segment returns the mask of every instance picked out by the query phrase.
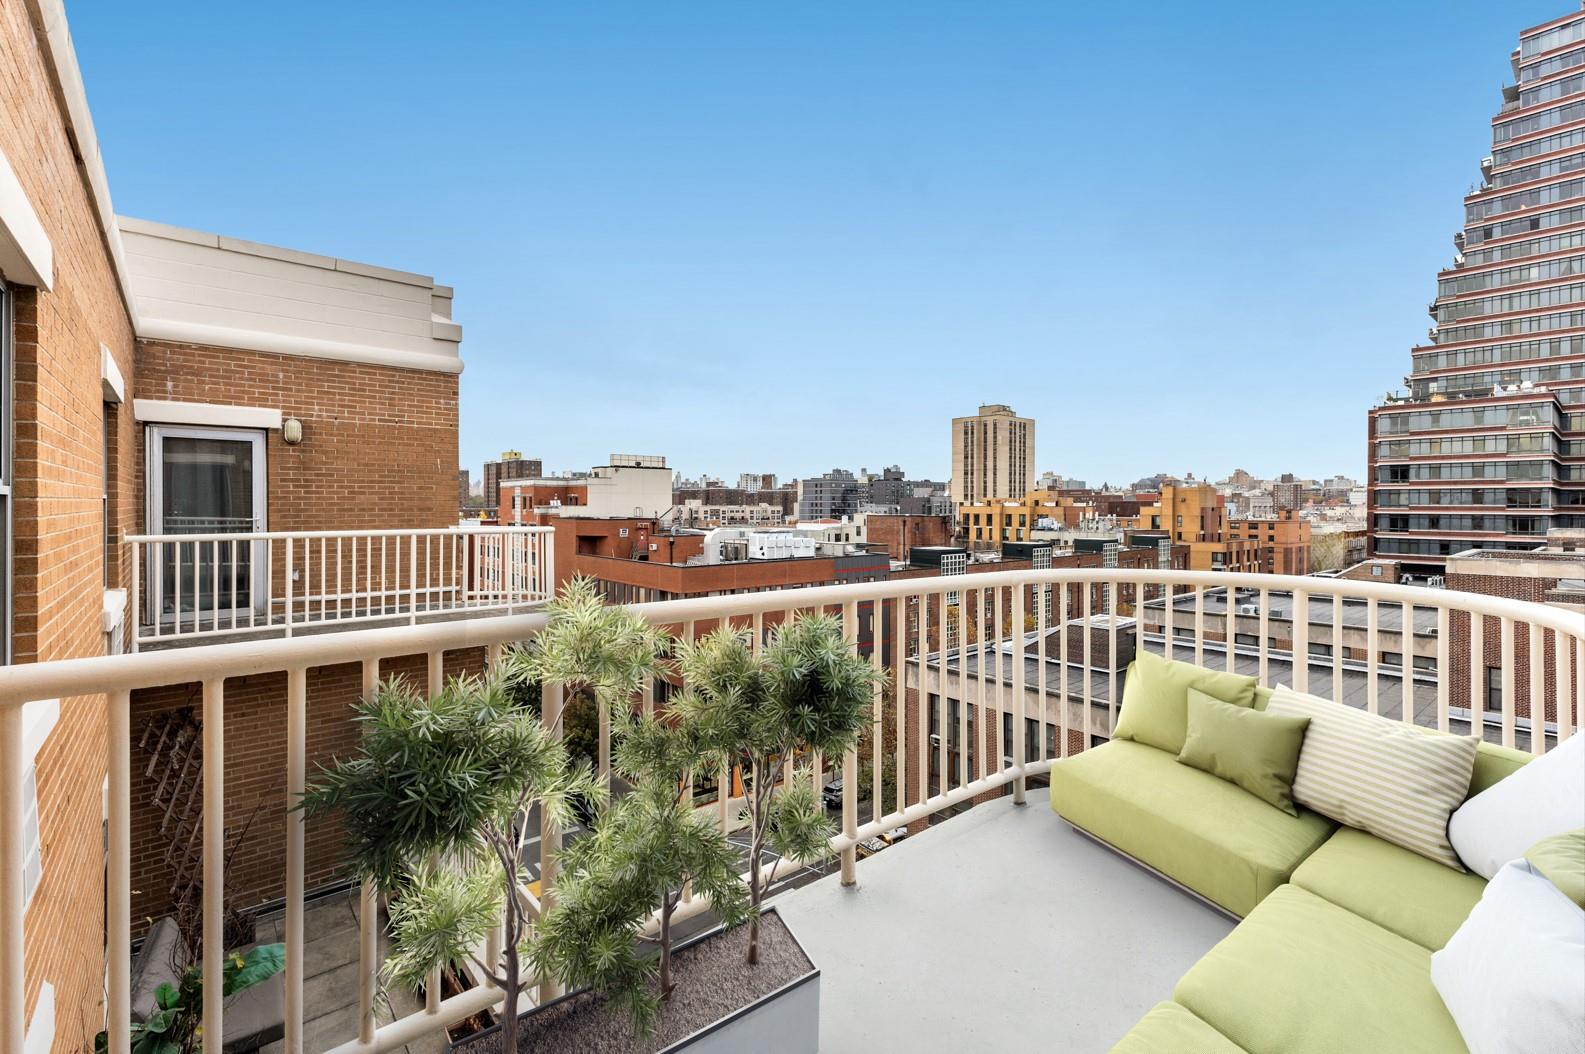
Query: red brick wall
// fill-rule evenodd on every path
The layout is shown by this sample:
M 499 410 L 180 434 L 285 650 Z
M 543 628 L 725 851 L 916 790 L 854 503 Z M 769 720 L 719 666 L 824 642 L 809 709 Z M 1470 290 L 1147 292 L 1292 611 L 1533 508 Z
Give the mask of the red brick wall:
M 302 420 L 304 441 L 288 447 L 277 430 L 267 434 L 269 530 L 343 530 L 446 527 L 457 522 L 458 378 L 452 374 L 139 339 L 135 387 L 137 398 L 265 407 Z M 135 467 L 141 482 L 143 437 L 139 430 Z
M 280 898 L 284 893 L 286 794 L 286 694 L 284 673 L 228 679 L 224 686 L 226 787 L 225 815 L 228 844 L 246 829 L 233 857 L 226 891 L 230 907 L 248 908 Z M 172 831 L 161 832 L 161 812 L 151 802 L 165 769 L 147 773 L 150 755 L 138 746 L 149 721 L 164 712 L 188 705 L 202 719 L 201 685 L 189 684 L 136 692 L 133 697 L 132 868 L 134 936 L 143 931 L 145 920 L 168 913 L 174 869 L 165 861 Z M 351 750 L 358 733 L 349 716 L 361 690 L 361 665 L 351 664 L 309 669 L 307 677 L 307 771 L 311 781 L 320 766 Z M 306 837 L 306 886 L 311 890 L 343 878 L 342 833 L 334 818 L 309 822 Z M 421 687 L 426 683 L 426 659 L 421 655 L 382 661 L 381 678 L 400 676 Z M 482 649 L 447 654 L 444 668 L 447 676 L 482 670 Z M 190 773 L 191 794 L 201 795 L 201 782 Z
M 101 346 L 107 346 L 125 377 L 132 373 L 132 334 L 86 181 L 78 165 L 46 56 L 38 43 L 33 3 L 0 3 L 0 145 L 51 241 L 54 259 L 53 289 L 39 292 L 15 286 L 15 446 L 13 504 L 13 653 L 18 663 L 101 653 L 101 590 L 104 583 Z M 102 698 L 62 700 L 59 721 L 36 759 L 44 871 L 26 916 L 26 1004 L 30 1016 L 45 979 L 55 988 L 55 1050 L 86 1050 L 102 1022 L 103 904 L 102 784 L 106 771 Z M 121 453 L 128 449 L 129 423 L 117 421 Z M 114 506 L 122 529 L 129 525 L 124 504 Z
M 881 546 L 892 559 L 907 560 L 910 549 L 916 547 L 943 546 L 951 544 L 952 532 L 951 518 L 942 516 L 880 515 L 872 514 L 865 518 L 865 539 L 873 546 Z
M 1531 678 L 1539 672 L 1546 721 L 1557 721 L 1557 662 L 1556 643 L 1551 633 L 1543 632 L 1540 662 L 1531 655 L 1529 624 L 1515 622 L 1513 664 L 1507 675 L 1512 678 L 1515 717 L 1531 717 Z M 1481 575 L 1462 573 L 1447 573 L 1445 588 L 1544 604 L 1548 591 L 1556 587 L 1558 579 L 1525 577 L 1517 575 Z M 1454 611 L 1450 619 L 1450 696 L 1450 706 L 1470 707 L 1472 676 L 1471 652 L 1472 646 L 1471 615 Z M 1504 667 L 1500 619 L 1485 616 L 1482 625 L 1482 662 L 1485 667 Z M 1571 682 L 1576 685 L 1581 672 L 1573 669 L 1571 656 Z

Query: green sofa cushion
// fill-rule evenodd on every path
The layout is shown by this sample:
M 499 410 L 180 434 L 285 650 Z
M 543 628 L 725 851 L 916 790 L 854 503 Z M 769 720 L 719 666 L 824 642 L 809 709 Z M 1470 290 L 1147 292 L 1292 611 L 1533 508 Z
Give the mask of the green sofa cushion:
M 1585 827 L 1555 835 L 1538 842 L 1527 851 L 1524 859 L 1578 906 L 1585 908 Z
M 1176 754 L 1182 750 L 1187 730 L 1187 702 L 1189 688 L 1196 688 L 1215 698 L 1234 705 L 1249 707 L 1253 705 L 1257 678 L 1215 671 L 1140 651 L 1126 671 L 1122 696 L 1122 705 L 1113 739 L 1133 740 Z
M 1357 1051 L 1438 1054 L 1466 1051 L 1461 1035 L 1429 979 L 1431 952 L 1290 883 L 1268 896 L 1252 914 L 1183 976 L 1175 990 L 1175 1000 L 1245 1050 L 1289 1054 L 1336 1054 Z
M 1331 834 L 1332 822 L 1306 810 L 1292 817 L 1229 783 L 1177 762 L 1175 755 L 1141 743 L 1116 740 L 1055 763 L 1049 773 L 1051 807 L 1065 819 L 1239 916 L 1247 914 Z
M 1110 1050 L 1110 1054 L 1247 1054 L 1241 1048 L 1179 1004 L 1170 1001 L 1160 1003 L 1144 1015 L 1138 1023 Z
M 1395 934 L 1432 951 L 1442 949 L 1479 900 L 1487 882 L 1477 874 L 1456 871 L 1357 829 L 1342 826 L 1292 874 L 1292 883 Z
M 1512 773 L 1531 760 L 1533 756 L 1526 752 L 1482 741 L 1478 746 L 1470 786 L 1465 800 L 1487 789 Z
M 1271 805 L 1297 817 L 1298 813 L 1292 799 L 1291 788 L 1308 719 L 1284 717 L 1222 702 L 1192 687 L 1188 694 L 1188 730 L 1179 761 L 1233 783 Z

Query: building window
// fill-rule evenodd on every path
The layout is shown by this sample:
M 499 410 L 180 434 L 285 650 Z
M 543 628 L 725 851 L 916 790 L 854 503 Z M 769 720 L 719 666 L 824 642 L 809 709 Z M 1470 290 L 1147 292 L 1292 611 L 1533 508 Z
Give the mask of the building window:
M 1503 669 L 1499 666 L 1489 666 L 1486 671 L 1487 675 L 1486 700 L 1485 705 L 1486 712 L 1499 713 L 1503 710 Z
M 25 910 L 41 880 L 43 868 L 39 799 L 37 783 L 37 756 L 59 717 L 59 700 L 43 700 L 26 704 L 23 711 L 24 732 L 23 810 L 23 905 Z

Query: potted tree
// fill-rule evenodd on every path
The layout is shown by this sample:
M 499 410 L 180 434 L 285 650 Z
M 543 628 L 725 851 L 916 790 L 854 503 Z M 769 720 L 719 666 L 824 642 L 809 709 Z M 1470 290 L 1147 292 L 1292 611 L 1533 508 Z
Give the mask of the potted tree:
M 470 959 L 503 991 L 502 1048 L 515 1052 L 523 948 L 530 920 L 519 890 L 525 879 L 522 863 L 528 809 L 536 803 L 548 822 L 569 822 L 575 797 L 597 800 L 603 793 L 586 769 L 572 769 L 563 746 L 533 711 L 513 702 L 497 679 L 465 677 L 448 681 L 439 695 L 429 699 L 399 679 L 386 682 L 357 707 L 363 733 L 357 752 L 324 769 L 299 806 L 318 816 L 338 809 L 347 832 L 353 871 L 391 897 L 392 950 L 385 967 L 392 980 L 417 989 L 433 971 Z M 484 962 L 476 951 L 497 924 L 505 926 L 499 960 Z
M 820 614 L 802 616 L 777 628 L 761 654 L 754 654 L 745 636 L 726 627 L 682 647 L 680 662 L 687 688 L 673 706 L 681 717 L 695 723 L 725 786 L 735 768 L 743 776 L 746 798 L 744 811 L 750 840 L 748 879 L 751 913 L 746 958 L 751 967 L 760 959 L 760 912 L 770 878 L 761 864 L 765 850 L 802 862 L 826 857 L 834 830 L 806 774 L 782 779 L 787 762 L 813 755 L 836 758 L 855 747 L 870 721 L 874 690 L 885 681 L 885 673 L 853 652 L 843 638 L 840 620 Z
M 647 715 L 631 704 L 612 710 L 615 768 L 632 782 L 632 791 L 601 813 L 592 833 L 567 849 L 555 905 L 542 919 L 531 947 L 536 968 L 578 990 L 524 1016 L 524 1041 L 537 1051 L 601 1049 L 639 1054 L 661 1051 L 814 1051 L 818 1041 L 818 971 L 774 911 L 760 914 L 768 877 L 756 862 L 766 848 L 807 861 L 827 855 L 833 830 L 820 811 L 807 774 L 780 785 L 783 761 L 819 749 L 839 754 L 855 742 L 868 717 L 877 671 L 851 653 L 833 619 L 809 618 L 775 632 L 763 654 L 756 654 L 748 637 L 727 628 L 677 647 L 685 688 L 662 713 Z M 750 884 L 744 888 L 739 851 L 729 846 L 713 815 L 696 812 L 686 790 L 691 774 L 714 773 L 727 794 L 739 769 L 748 795 L 742 818 L 751 840 Z M 540 660 L 567 682 L 590 679 L 561 648 L 586 637 L 575 625 L 594 614 L 563 607 L 538 645 Z M 672 920 L 687 887 L 709 902 L 721 926 L 682 943 L 675 942 Z M 771 955 L 761 956 L 761 924 L 772 941 Z

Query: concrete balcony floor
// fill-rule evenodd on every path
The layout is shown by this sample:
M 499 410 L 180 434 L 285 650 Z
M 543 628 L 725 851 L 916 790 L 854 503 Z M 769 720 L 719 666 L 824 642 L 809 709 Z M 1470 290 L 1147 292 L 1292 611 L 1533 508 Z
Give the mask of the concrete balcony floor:
M 1019 807 L 1008 797 L 969 810 L 858 863 L 858 886 L 844 889 L 836 875 L 774 899 L 782 915 L 821 970 L 821 1052 L 1016 1050 L 1106 1051 L 1155 1003 L 1170 997 L 1177 979 L 1235 925 L 1231 919 L 1070 828 L 1050 810 L 1045 787 L 1030 787 L 1027 806 Z

